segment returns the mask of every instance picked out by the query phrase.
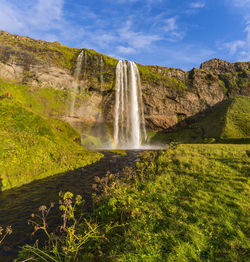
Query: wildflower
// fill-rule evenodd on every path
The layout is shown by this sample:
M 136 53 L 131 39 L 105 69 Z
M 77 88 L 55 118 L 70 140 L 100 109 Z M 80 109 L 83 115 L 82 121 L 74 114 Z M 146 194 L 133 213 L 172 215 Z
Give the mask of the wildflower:
M 10 233 L 11 235 L 13 231 L 12 230 L 11 226 L 7 226 L 6 231 L 6 233 L 10 235 Z
M 44 205 L 42 205 L 41 207 L 40 205 L 39 211 L 46 211 L 47 209 L 48 208 Z
M 64 199 L 64 205 L 68 207 L 69 206 L 73 203 L 72 202 L 70 199 L 66 199 L 65 201 Z

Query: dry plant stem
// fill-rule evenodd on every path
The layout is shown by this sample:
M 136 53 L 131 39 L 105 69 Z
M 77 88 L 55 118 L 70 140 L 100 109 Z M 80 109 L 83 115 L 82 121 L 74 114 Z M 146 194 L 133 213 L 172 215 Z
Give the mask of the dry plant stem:
M 12 230 L 11 226 L 7 226 L 5 230 L 5 234 L 3 236 L 0 240 L 0 244 L 3 242 L 7 235 L 8 235 L 12 234 Z M 3 228 L 1 226 L 0 229 L 0 235 L 2 235 Z

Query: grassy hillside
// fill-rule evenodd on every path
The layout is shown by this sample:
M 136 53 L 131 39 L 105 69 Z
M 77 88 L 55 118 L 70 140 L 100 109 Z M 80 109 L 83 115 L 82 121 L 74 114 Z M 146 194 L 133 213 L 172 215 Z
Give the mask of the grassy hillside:
M 84 149 L 80 145 L 80 136 L 70 125 L 59 120 L 51 118 L 50 116 L 59 116 L 65 111 L 65 107 L 64 101 L 66 100 L 67 94 L 63 92 L 49 88 L 40 89 L 31 91 L 27 86 L 8 83 L 0 82 L 0 96 L 8 91 L 12 98 L 0 98 L 0 167 L 1 183 L 0 190 L 4 190 L 30 182 L 33 180 L 38 179 L 61 172 L 86 165 L 94 162 L 100 159 L 102 155 L 95 152 L 90 152 Z
M 57 90 L 53 88 L 49 87 L 48 88 L 30 87 L 26 85 L 22 85 L 13 83 L 5 82 L 0 79 L 0 95 L 4 94 L 8 92 L 13 98 L 13 100 L 19 103 L 33 111 L 35 113 L 47 116 L 60 117 L 64 115 L 69 109 L 69 105 L 71 97 L 69 91 L 65 90 Z
M 248 218 L 249 196 L 249 158 L 246 152 L 250 150 L 250 145 L 180 145 L 176 148 L 172 148 L 166 151 L 145 152 L 141 162 L 137 162 L 137 170 L 127 170 L 122 179 L 112 179 L 113 174 L 108 177 L 101 179 L 95 188 L 103 186 L 103 191 L 102 195 L 97 194 L 96 203 L 92 217 L 100 226 L 93 225 L 88 231 L 84 231 L 84 223 L 74 230 L 79 238 L 70 242 L 71 236 L 70 232 L 66 234 L 61 246 L 56 242 L 44 250 L 50 257 L 57 259 L 51 261 L 67 260 L 78 261 L 173 261 L 177 262 L 206 261 L 240 262 L 248 261 L 249 243 L 248 239 L 249 223 Z M 88 238 L 94 227 L 101 230 L 102 226 L 116 225 L 111 231 L 98 232 L 101 237 L 91 236 L 80 249 L 75 248 L 79 239 Z M 34 248 L 26 248 L 19 261 L 40 255 L 45 257 L 43 253 Z
M 230 99 L 217 106 L 213 111 L 209 113 L 203 118 L 197 117 L 191 121 L 196 121 L 195 123 L 183 128 L 180 128 L 173 132 L 165 133 L 161 132 L 154 135 L 151 140 L 153 142 L 157 142 L 161 141 L 168 142 L 174 141 L 179 142 L 206 142 L 213 141 L 212 137 L 217 140 L 229 140 L 234 141 L 241 139 L 245 140 L 250 139 L 250 98 L 243 96 L 237 96 Z

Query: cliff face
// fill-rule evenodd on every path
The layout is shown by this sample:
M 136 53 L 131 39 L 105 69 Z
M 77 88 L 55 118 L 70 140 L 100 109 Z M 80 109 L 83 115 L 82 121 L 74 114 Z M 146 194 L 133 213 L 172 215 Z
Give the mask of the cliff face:
M 29 85 L 32 91 L 32 87 L 41 88 L 51 87 L 67 92 L 72 91 L 73 85 L 77 84 L 76 107 L 73 118 L 66 107 L 63 118 L 81 131 L 94 124 L 106 124 L 111 127 L 113 122 L 115 95 L 115 71 L 117 60 L 92 50 L 84 49 L 83 61 L 78 80 L 74 78 L 74 72 L 76 65 L 76 60 L 81 50 L 67 47 L 60 44 L 34 40 L 26 37 L 15 36 L 0 30 L 0 78 L 7 81 L 13 81 Z M 238 94 L 250 96 L 250 62 L 242 63 L 231 63 L 217 59 L 213 59 L 202 64 L 200 69 L 193 69 L 188 72 L 182 70 L 156 66 L 148 66 L 137 64 L 141 77 L 146 124 L 148 129 L 159 131 L 173 127 L 180 122 L 185 126 L 185 119 L 207 110 L 227 98 Z

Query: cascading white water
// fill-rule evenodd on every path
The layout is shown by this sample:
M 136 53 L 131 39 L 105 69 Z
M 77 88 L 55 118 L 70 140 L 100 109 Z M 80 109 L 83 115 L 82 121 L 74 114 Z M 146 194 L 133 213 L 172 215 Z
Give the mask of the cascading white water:
M 115 110 L 114 137 L 115 148 L 127 148 L 136 149 L 141 147 L 143 140 L 146 140 L 146 134 L 142 96 L 139 71 L 135 63 L 133 62 L 120 60 L 117 65 L 116 70 L 116 87 Z
M 77 58 L 75 71 L 73 77 L 74 75 L 74 79 L 72 93 L 72 98 L 70 108 L 70 116 L 72 117 L 74 114 L 75 103 L 78 86 L 78 83 L 81 71 L 83 61 L 84 51 L 81 51 Z
M 100 58 L 100 88 L 102 89 L 100 89 L 102 92 L 103 84 L 103 71 L 104 63 L 102 55 Z

